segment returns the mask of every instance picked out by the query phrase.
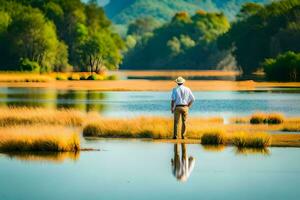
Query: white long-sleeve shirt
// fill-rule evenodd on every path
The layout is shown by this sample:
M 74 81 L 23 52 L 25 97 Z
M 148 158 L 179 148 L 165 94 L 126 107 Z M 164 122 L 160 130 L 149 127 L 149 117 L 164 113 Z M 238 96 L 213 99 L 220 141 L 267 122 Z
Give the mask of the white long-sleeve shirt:
M 190 103 L 195 101 L 195 98 L 192 92 L 189 88 L 184 86 L 185 85 L 180 85 L 176 87 L 172 90 L 172 95 L 171 97 L 172 101 L 175 101 L 175 105 L 188 105 Z

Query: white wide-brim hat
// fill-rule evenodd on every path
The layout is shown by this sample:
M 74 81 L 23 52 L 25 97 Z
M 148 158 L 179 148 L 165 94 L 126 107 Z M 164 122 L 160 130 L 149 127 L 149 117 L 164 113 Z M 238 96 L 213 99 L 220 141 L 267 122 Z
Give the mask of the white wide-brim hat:
M 179 77 L 174 81 L 178 84 L 183 84 L 185 81 L 185 79 L 181 77 Z

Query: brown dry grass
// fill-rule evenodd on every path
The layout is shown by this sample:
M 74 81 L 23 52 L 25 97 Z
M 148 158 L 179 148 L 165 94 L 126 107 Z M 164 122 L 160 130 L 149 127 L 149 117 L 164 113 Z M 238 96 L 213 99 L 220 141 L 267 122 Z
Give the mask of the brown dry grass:
M 88 136 L 92 137 L 94 136 L 103 137 L 136 138 L 154 138 L 158 139 L 163 138 L 172 138 L 173 134 L 173 121 L 171 118 L 159 117 L 137 117 L 139 118 L 121 119 L 117 119 L 101 118 L 87 123 L 83 131 L 84 136 Z M 212 130 L 206 126 L 220 124 L 224 123 L 221 118 L 191 118 L 188 123 L 189 128 L 188 131 L 187 136 L 191 138 L 198 139 L 200 138 L 202 134 L 206 133 Z M 206 127 L 208 128 L 202 128 Z
M 44 74 L 35 73 L 17 72 L 1 72 L 0 75 L 0 82 L 46 82 L 53 81 L 56 79 L 54 78 L 48 74 Z
M 114 80 L 110 81 L 57 81 L 34 83 L 36 82 L 18 82 L 14 83 L 8 82 L 0 82 L 0 87 L 24 87 L 28 88 L 32 87 L 39 88 L 50 88 L 74 90 L 81 90 L 86 89 L 90 90 L 107 91 L 170 91 L 176 84 L 172 81 L 161 81 L 139 80 Z M 279 83 L 275 82 L 269 83 L 265 82 L 243 81 L 218 81 L 214 80 L 202 81 L 192 80 L 186 82 L 186 85 L 194 91 L 251 91 L 256 90 L 260 88 L 285 87 L 300 87 L 300 82 L 284 83 Z
M 34 126 L 16 126 L 10 127 L 0 128 L 0 151 L 3 152 L 75 152 L 80 150 L 80 142 L 79 135 L 72 130 L 59 126 Z
M 34 125 L 39 124 L 65 125 L 72 126 L 81 126 L 85 119 L 85 115 L 79 111 L 73 110 L 58 110 L 39 108 L 13 107 L 8 108 L 0 108 L 0 126 L 7 126 L 23 124 L 23 125 L 30 124 Z
M 22 125 L 30 130 L 35 127 L 39 127 L 42 125 L 47 125 L 47 127 L 57 127 L 57 125 L 72 127 L 83 127 L 85 136 L 92 136 L 114 138 L 147 138 L 164 139 L 165 142 L 175 142 L 171 140 L 173 133 L 173 122 L 172 118 L 156 117 L 142 117 L 125 119 L 109 118 L 103 118 L 97 113 L 92 113 L 84 114 L 80 112 L 72 110 L 53 110 L 37 108 L 0 108 L 0 127 L 7 127 L 13 135 L 14 127 L 17 125 Z M 287 127 L 292 128 L 297 127 L 297 131 L 300 120 L 296 117 L 290 118 L 285 118 L 284 123 L 282 124 L 271 125 L 267 124 L 224 124 L 223 119 L 218 117 L 206 118 L 192 118 L 194 117 L 188 119 L 188 129 L 187 136 L 189 139 L 183 141 L 190 143 L 200 143 L 200 139 L 204 134 L 223 133 L 225 138 L 231 138 L 237 132 L 245 132 L 250 134 L 260 132 L 280 131 Z M 292 135 L 288 135 L 279 137 L 275 134 L 271 136 L 275 139 L 273 145 L 286 146 L 300 146 L 300 137 Z M 41 128 L 40 133 L 47 133 L 47 129 Z M 61 133 L 61 131 L 56 129 L 57 134 Z

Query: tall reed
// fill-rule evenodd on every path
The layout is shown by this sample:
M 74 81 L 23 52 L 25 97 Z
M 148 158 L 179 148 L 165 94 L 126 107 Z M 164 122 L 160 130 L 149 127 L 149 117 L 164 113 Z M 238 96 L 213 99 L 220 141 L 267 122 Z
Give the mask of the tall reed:
M 201 144 L 206 145 L 218 145 L 225 144 L 225 136 L 223 131 L 221 130 L 216 129 L 212 129 L 212 130 L 205 132 L 201 137 Z
M 14 126 L 16 127 L 2 128 L 0 130 L 0 151 L 3 152 L 75 152 L 80 150 L 80 142 L 79 135 L 71 130 L 63 127 L 35 126 Z
M 263 124 L 261 123 L 270 124 L 279 124 L 283 123 L 284 119 L 284 116 L 282 114 L 276 113 L 265 114 L 263 113 L 254 113 L 250 118 L 250 123 L 253 124 Z
M 73 110 L 61 109 L 63 110 L 58 110 L 39 108 L 17 107 L 11 107 L 7 108 L 0 108 L 0 126 L 24 125 L 48 124 L 49 125 L 60 125 L 79 126 L 83 124 L 84 120 L 84 114 L 78 111 Z
M 120 119 L 108 119 L 102 118 L 98 120 L 91 122 L 87 123 L 83 130 L 83 135 L 87 137 L 110 137 L 133 138 L 142 138 L 167 139 L 173 137 L 173 119 L 169 118 L 161 117 L 136 117 L 138 118 Z M 191 118 L 188 123 L 188 127 L 187 136 L 194 139 L 200 139 L 201 135 L 205 133 L 202 126 L 209 124 L 217 124 L 224 121 L 219 118 L 209 118 L 211 119 L 203 118 Z

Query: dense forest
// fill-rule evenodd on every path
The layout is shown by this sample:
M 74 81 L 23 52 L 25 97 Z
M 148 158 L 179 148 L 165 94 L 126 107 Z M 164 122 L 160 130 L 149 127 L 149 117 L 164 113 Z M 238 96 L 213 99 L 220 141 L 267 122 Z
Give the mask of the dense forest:
M 232 52 L 238 63 L 242 68 L 245 74 L 250 74 L 259 68 L 266 58 L 274 58 L 278 55 L 289 51 L 300 52 L 300 0 L 285 0 L 265 6 L 262 6 L 258 4 L 246 4 L 241 11 L 238 21 L 232 24 L 231 29 L 225 34 L 221 36 L 218 40 L 219 47 L 226 49 L 232 48 Z
M 150 28 L 157 26 L 154 19 L 148 18 L 140 18 L 129 25 L 126 42 L 127 45 L 130 49 L 125 57 L 122 68 L 139 69 L 217 69 L 238 69 L 243 71 L 244 75 L 249 75 L 258 70 L 263 70 L 263 64 L 267 59 L 276 57 L 289 51 L 300 52 L 300 0 L 283 0 L 266 5 L 254 3 L 247 3 L 242 6 L 234 21 L 229 24 L 229 20 L 224 14 L 217 12 L 207 12 L 199 9 L 195 14 L 191 15 L 185 12 L 179 12 L 168 22 L 157 28 Z M 299 77 L 299 68 L 296 68 L 292 73 Z
M 173 17 L 176 12 L 185 11 L 192 15 L 199 9 L 204 10 L 208 12 L 222 12 L 229 20 L 233 20 L 243 4 L 250 1 L 257 3 L 269 3 L 275 0 L 171 0 L 110 0 L 108 4 L 104 7 L 107 14 L 112 20 L 115 24 L 128 24 L 135 20 L 135 19 L 150 16 L 163 23 L 169 21 Z
M 106 16 L 102 8 L 97 5 L 95 0 L 85 4 L 78 0 L 0 0 L 0 66 L 1 70 L 24 70 L 44 72 L 55 71 L 68 71 L 72 70 L 81 71 L 98 71 L 102 68 L 117 69 L 122 59 L 121 50 L 125 47 L 121 38 L 116 34 L 111 31 L 111 23 Z
M 98 4 L 97 0 L 67 0 L 0 0 L 0 70 L 17 70 L 41 72 L 64 71 L 84 71 L 99 72 L 105 69 L 137 69 L 141 70 L 150 69 L 218 69 L 241 70 L 245 75 L 249 75 L 259 70 L 265 71 L 268 79 L 273 80 L 299 80 L 300 24 L 300 0 L 281 0 L 277 1 L 265 0 L 258 0 L 247 3 L 243 0 L 188 0 L 168 1 L 128 0 L 120 1 L 112 0 L 105 7 L 106 11 Z M 122 16 L 122 13 L 128 13 L 122 19 L 126 29 L 126 34 L 121 37 L 116 31 L 114 22 L 118 21 L 116 16 Z M 238 12 L 234 10 L 230 13 L 235 13 L 235 17 L 230 16 L 226 11 L 233 3 L 240 8 Z M 156 8 L 157 14 L 147 11 Z M 106 12 L 112 17 L 113 22 L 107 17 Z M 176 12 L 179 8 L 187 11 Z M 197 6 L 192 10 L 191 5 Z
M 128 32 L 133 37 L 138 38 L 138 42 L 134 48 L 129 52 L 128 52 L 124 61 L 123 68 L 127 67 L 137 69 L 141 68 L 146 69 L 196 69 L 207 69 L 212 66 L 215 67 L 229 54 L 227 50 L 222 51 L 218 50 L 216 43 L 216 38 L 220 35 L 226 32 L 230 28 L 230 24 L 226 17 L 221 13 L 209 13 L 200 10 L 191 16 L 185 12 L 177 13 L 170 22 L 155 30 L 151 33 L 147 32 L 147 23 L 142 24 L 141 19 L 137 20 L 137 25 L 131 24 L 129 27 Z M 142 39 L 138 36 L 144 33 Z M 148 18 L 147 22 L 152 22 Z

